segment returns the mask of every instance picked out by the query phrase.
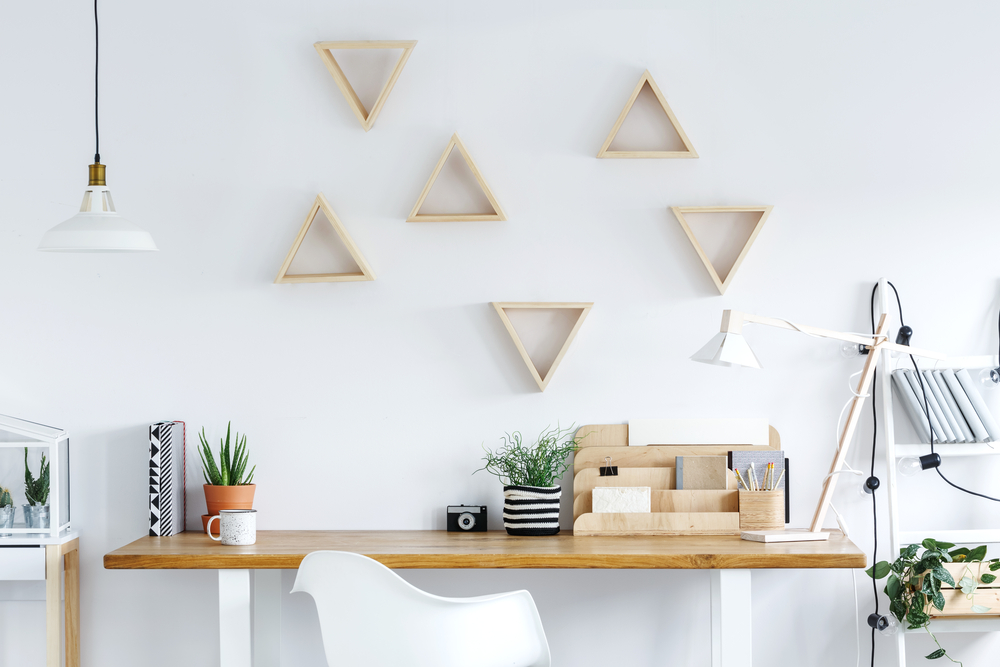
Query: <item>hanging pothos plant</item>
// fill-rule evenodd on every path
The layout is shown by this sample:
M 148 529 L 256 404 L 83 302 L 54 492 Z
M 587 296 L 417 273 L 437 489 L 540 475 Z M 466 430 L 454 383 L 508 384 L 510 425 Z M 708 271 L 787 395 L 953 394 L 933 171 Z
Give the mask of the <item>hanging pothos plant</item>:
M 929 659 L 947 658 L 958 665 L 963 664 L 948 655 L 929 628 L 931 607 L 944 611 L 945 599 L 941 589 L 943 583 L 961 590 L 973 604 L 971 608 L 973 613 L 987 613 L 994 610 L 987 606 L 975 604 L 976 590 L 980 583 L 989 585 L 997 579 L 997 575 L 982 572 L 978 578 L 972 568 L 966 566 L 957 582 L 951 573 L 944 567 L 945 563 L 966 563 L 988 562 L 991 573 L 1000 569 L 1000 559 L 984 560 L 987 550 L 985 545 L 970 549 L 963 547 L 956 549 L 954 544 L 927 538 L 920 544 L 913 544 L 901 550 L 900 555 L 892 564 L 882 560 L 865 572 L 877 579 L 888 578 L 884 591 L 890 600 L 890 612 L 909 629 L 925 629 L 939 647 L 925 657 Z

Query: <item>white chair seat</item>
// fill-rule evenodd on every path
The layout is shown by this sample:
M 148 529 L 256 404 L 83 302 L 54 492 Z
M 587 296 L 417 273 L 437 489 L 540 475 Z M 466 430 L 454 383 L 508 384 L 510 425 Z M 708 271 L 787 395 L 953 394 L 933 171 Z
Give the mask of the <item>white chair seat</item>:
M 429 594 L 414 587 L 384 565 L 359 554 L 331 551 L 320 551 L 308 554 L 300 565 L 292 591 L 310 593 L 316 604 L 327 661 L 333 667 L 550 667 L 550 653 L 539 616 L 531 595 L 525 590 L 470 598 L 445 598 Z

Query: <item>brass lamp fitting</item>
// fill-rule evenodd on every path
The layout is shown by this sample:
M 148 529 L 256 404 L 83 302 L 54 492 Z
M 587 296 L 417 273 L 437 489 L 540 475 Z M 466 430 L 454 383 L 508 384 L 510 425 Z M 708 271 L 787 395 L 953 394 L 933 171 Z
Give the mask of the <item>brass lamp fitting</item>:
M 98 162 L 93 164 L 89 165 L 89 186 L 106 186 L 106 165 L 105 165 Z

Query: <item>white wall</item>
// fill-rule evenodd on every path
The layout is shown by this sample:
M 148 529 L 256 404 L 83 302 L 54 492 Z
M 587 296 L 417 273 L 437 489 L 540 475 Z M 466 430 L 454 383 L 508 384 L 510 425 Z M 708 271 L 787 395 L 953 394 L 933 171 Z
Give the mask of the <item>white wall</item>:
M 896 283 L 918 344 L 960 354 L 987 354 L 996 348 L 996 238 L 998 11 L 987 3 L 835 3 L 821 8 L 786 2 L 636 3 L 548 3 L 200 2 L 140 3 L 102 1 L 102 155 L 120 212 L 152 232 L 162 251 L 153 255 L 50 255 L 34 251 L 43 232 L 77 210 L 92 149 L 92 23 L 88 3 L 8 3 L 0 27 L 0 117 L 2 124 L 0 251 L 0 404 L 3 412 L 66 427 L 73 433 L 74 518 L 82 534 L 83 653 L 85 665 L 217 665 L 213 573 L 104 571 L 101 556 L 145 533 L 145 425 L 160 418 L 182 419 L 217 436 L 228 420 L 250 436 L 261 528 L 440 529 L 446 503 L 488 502 L 499 529 L 500 485 L 475 471 L 482 449 L 510 429 L 534 433 L 551 423 L 617 423 L 644 416 L 767 416 L 780 431 L 796 471 L 792 524 L 807 524 L 833 451 L 836 420 L 859 362 L 841 359 L 836 345 L 769 329 L 747 332 L 766 370 L 727 370 L 687 362 L 716 329 L 722 308 L 732 307 L 837 329 L 866 331 L 869 288 L 883 274 Z M 435 593 L 463 595 L 527 587 L 539 604 L 557 665 L 708 665 L 708 576 L 705 572 L 429 571 L 403 575 Z M 845 665 L 855 660 L 855 603 L 848 571 L 762 571 L 754 573 L 755 660 L 760 664 Z M 321 39 L 419 39 L 419 43 L 371 133 L 363 132 L 311 45 Z M 272 280 L 316 192 L 323 190 L 378 274 L 377 282 L 275 286 Z M 719 297 L 667 206 L 772 203 L 775 210 L 725 298 Z M 506 223 L 407 224 L 403 222 L 448 138 L 458 130 L 510 216 Z M 488 301 L 586 300 L 596 305 L 546 393 L 538 392 Z M 697 160 L 596 160 L 595 154 L 643 69 L 649 67 L 702 157 Z M 41 602 L 0 604 L 0 664 L 41 664 Z M 306 600 L 285 598 L 284 664 L 324 665 L 312 610 Z M 992 504 L 962 496 L 930 477 L 920 491 L 944 518 L 962 524 L 996 517 Z M 848 479 L 835 498 L 859 545 L 871 552 L 871 511 Z M 966 664 L 981 664 L 1000 647 L 995 635 L 950 635 L 941 639 Z M 953 466 L 955 480 L 996 494 L 996 466 Z M 868 415 L 850 464 L 863 466 L 871 435 Z M 205 502 L 191 467 L 189 525 Z M 871 584 L 858 579 L 862 624 L 871 604 Z M 928 637 L 908 640 L 913 661 L 932 650 Z M 20 466 L 0 467 L 0 483 L 19 486 Z M 895 649 L 882 641 L 878 659 L 887 663 Z

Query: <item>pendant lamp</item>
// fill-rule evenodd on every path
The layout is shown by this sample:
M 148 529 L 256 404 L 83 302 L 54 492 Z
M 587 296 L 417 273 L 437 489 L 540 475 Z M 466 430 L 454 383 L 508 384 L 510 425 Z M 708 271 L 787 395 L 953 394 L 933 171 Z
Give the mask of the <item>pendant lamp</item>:
M 106 184 L 106 166 L 100 162 L 98 108 L 98 65 L 99 61 L 97 0 L 94 4 L 95 36 L 95 161 L 89 167 L 89 186 L 85 192 L 79 213 L 45 233 L 38 247 L 40 251 L 65 252 L 138 252 L 158 250 L 150 234 L 116 213 L 110 191 Z

